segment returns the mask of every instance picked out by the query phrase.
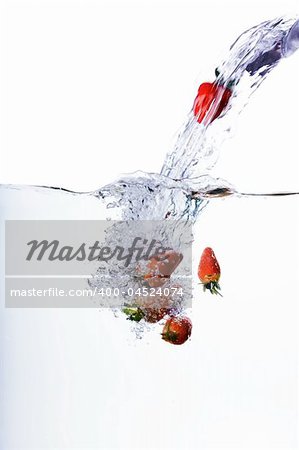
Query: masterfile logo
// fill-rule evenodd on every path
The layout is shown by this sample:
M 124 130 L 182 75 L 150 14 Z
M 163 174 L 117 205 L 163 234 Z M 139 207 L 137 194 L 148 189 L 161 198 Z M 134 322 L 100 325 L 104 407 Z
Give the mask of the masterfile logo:
M 34 221 L 6 221 L 5 256 L 6 307 L 122 307 L 126 298 L 141 295 L 169 295 L 175 293 L 191 292 L 192 259 L 191 254 L 192 234 L 191 226 L 175 221 Z M 146 275 L 147 267 L 152 267 L 150 276 Z M 156 266 L 163 270 L 159 275 Z

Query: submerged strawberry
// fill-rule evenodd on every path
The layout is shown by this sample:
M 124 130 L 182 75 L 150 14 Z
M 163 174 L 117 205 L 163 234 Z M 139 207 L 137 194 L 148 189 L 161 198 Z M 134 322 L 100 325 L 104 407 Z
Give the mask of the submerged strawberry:
M 168 250 L 160 254 L 151 257 L 147 264 L 145 273 L 143 277 L 144 279 L 150 287 L 161 287 L 167 282 L 171 275 L 183 259 L 183 255 L 173 250 Z
M 170 312 L 173 305 L 172 297 L 168 296 L 152 295 L 154 296 L 147 296 L 143 297 L 141 296 L 136 299 L 136 303 L 143 312 L 144 314 L 144 320 L 151 323 L 155 323 L 160 321 L 163 318 Z
M 191 335 L 192 328 L 192 324 L 191 320 L 187 317 L 181 317 L 172 317 L 166 321 L 162 333 L 162 339 L 172 344 L 176 345 L 180 345 L 184 343 L 188 340 Z
M 204 287 L 204 292 L 207 288 L 213 294 L 217 294 L 221 295 L 219 291 L 221 289 L 219 283 L 218 284 L 220 277 L 221 273 L 220 266 L 217 260 L 213 250 L 209 247 L 204 249 L 201 257 L 198 268 L 198 276 Z
M 150 323 L 156 323 L 163 319 L 163 318 L 168 314 L 169 310 L 165 308 L 141 308 L 137 306 L 132 306 L 134 307 L 129 307 L 123 308 L 123 312 L 128 316 L 127 319 L 132 321 L 139 322 L 143 319 L 147 322 Z
M 172 299 L 169 297 L 156 295 L 156 296 L 139 297 L 135 299 L 134 305 L 130 306 L 126 306 L 123 310 L 129 320 L 139 322 L 143 318 L 146 322 L 153 323 L 159 322 L 162 319 L 171 311 L 172 307 Z

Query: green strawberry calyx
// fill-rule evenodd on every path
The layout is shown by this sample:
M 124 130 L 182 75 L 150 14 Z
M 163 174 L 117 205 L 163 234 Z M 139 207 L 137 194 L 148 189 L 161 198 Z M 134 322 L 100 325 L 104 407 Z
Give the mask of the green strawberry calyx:
M 220 292 L 221 288 L 218 282 L 216 281 L 210 281 L 210 282 L 203 284 L 203 289 L 204 291 L 209 290 L 211 293 L 212 294 L 220 295 L 222 298 L 222 294 Z
M 128 316 L 127 319 L 133 321 L 139 322 L 140 320 L 144 318 L 145 315 L 142 310 L 138 307 L 124 307 L 122 311 L 125 314 Z

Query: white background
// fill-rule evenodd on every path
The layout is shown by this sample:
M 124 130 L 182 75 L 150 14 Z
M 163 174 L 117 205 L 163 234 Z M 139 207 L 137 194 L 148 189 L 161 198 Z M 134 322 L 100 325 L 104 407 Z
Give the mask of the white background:
M 222 283 L 225 296 L 221 301 L 202 294 L 199 288 L 195 291 L 192 340 L 180 348 L 169 347 L 158 338 L 159 327 L 142 343 L 129 338 L 128 323 L 96 311 L 3 311 L 2 319 L 13 326 L 5 341 L 4 377 L 7 381 L 6 401 L 10 408 L 5 417 L 4 448 L 64 448 L 195 448 L 296 448 L 297 368 L 298 201 L 294 198 L 278 199 L 217 200 L 209 205 L 199 222 L 195 251 L 199 255 L 204 246 L 212 245 L 223 268 Z M 222 54 L 241 32 L 259 22 L 294 10 L 297 1 L 264 2 L 149 2 L 53 1 L 10 1 L 1 3 L 1 122 L 1 150 L 0 183 L 55 185 L 77 190 L 93 190 L 117 178 L 119 174 L 136 170 L 159 171 L 166 153 L 172 146 L 176 133 L 190 108 L 199 82 L 213 70 Z M 234 138 L 224 145 L 215 173 L 227 179 L 243 191 L 264 191 L 298 189 L 298 54 L 279 65 L 261 87 L 240 117 Z M 45 206 L 40 216 L 47 216 Z

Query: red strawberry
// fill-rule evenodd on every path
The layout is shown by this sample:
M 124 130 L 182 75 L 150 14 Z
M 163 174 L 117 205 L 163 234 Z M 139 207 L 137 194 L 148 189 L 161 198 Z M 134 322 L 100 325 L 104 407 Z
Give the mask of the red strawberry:
M 219 291 L 221 289 L 218 282 L 220 278 L 221 273 L 220 266 L 217 260 L 213 250 L 209 247 L 204 249 L 201 257 L 198 268 L 198 276 L 200 280 L 204 286 L 204 292 L 207 288 L 213 294 L 217 294 L 221 295 Z
M 144 320 L 151 323 L 155 323 L 159 321 L 166 316 L 171 309 L 173 303 L 171 297 L 155 295 L 155 296 L 140 297 L 136 298 L 136 304 L 140 308 L 144 315 Z
M 168 313 L 168 309 L 161 308 L 159 309 L 145 309 L 144 312 L 145 316 L 144 317 L 145 321 L 149 322 L 150 323 L 154 323 L 158 322 L 165 317 Z
M 163 318 L 171 311 L 172 307 L 172 299 L 169 297 L 155 295 L 157 296 L 153 296 L 143 297 L 141 296 L 136 298 L 133 305 L 127 305 L 124 309 L 123 307 L 123 312 L 127 315 L 129 320 L 138 322 L 143 319 L 147 322 L 152 323 L 158 322 Z
M 127 307 L 123 308 L 123 312 L 128 316 L 127 318 L 132 321 L 139 322 L 143 319 L 147 322 L 151 323 L 155 323 L 160 321 L 162 319 L 167 315 L 169 310 L 164 308 L 154 309 L 150 308 L 140 309 L 142 308 L 135 306 L 131 306 L 133 307 Z
M 211 83 L 206 82 L 199 86 L 198 93 L 195 99 L 193 107 L 193 111 L 198 123 L 202 123 L 205 125 L 207 125 L 214 121 L 223 111 L 226 107 L 230 99 L 232 92 L 228 87 L 224 87 L 220 85 L 215 82 Z
M 172 317 L 167 320 L 164 326 L 162 333 L 162 339 L 172 344 L 176 345 L 180 345 L 186 342 L 191 335 L 192 327 L 191 320 L 187 317 Z
M 150 258 L 149 262 L 147 263 L 146 272 L 144 275 L 144 279 L 150 287 L 160 287 L 164 285 L 168 280 L 170 276 L 180 263 L 183 259 L 183 255 L 173 250 L 168 250 L 163 253 L 156 255 Z

